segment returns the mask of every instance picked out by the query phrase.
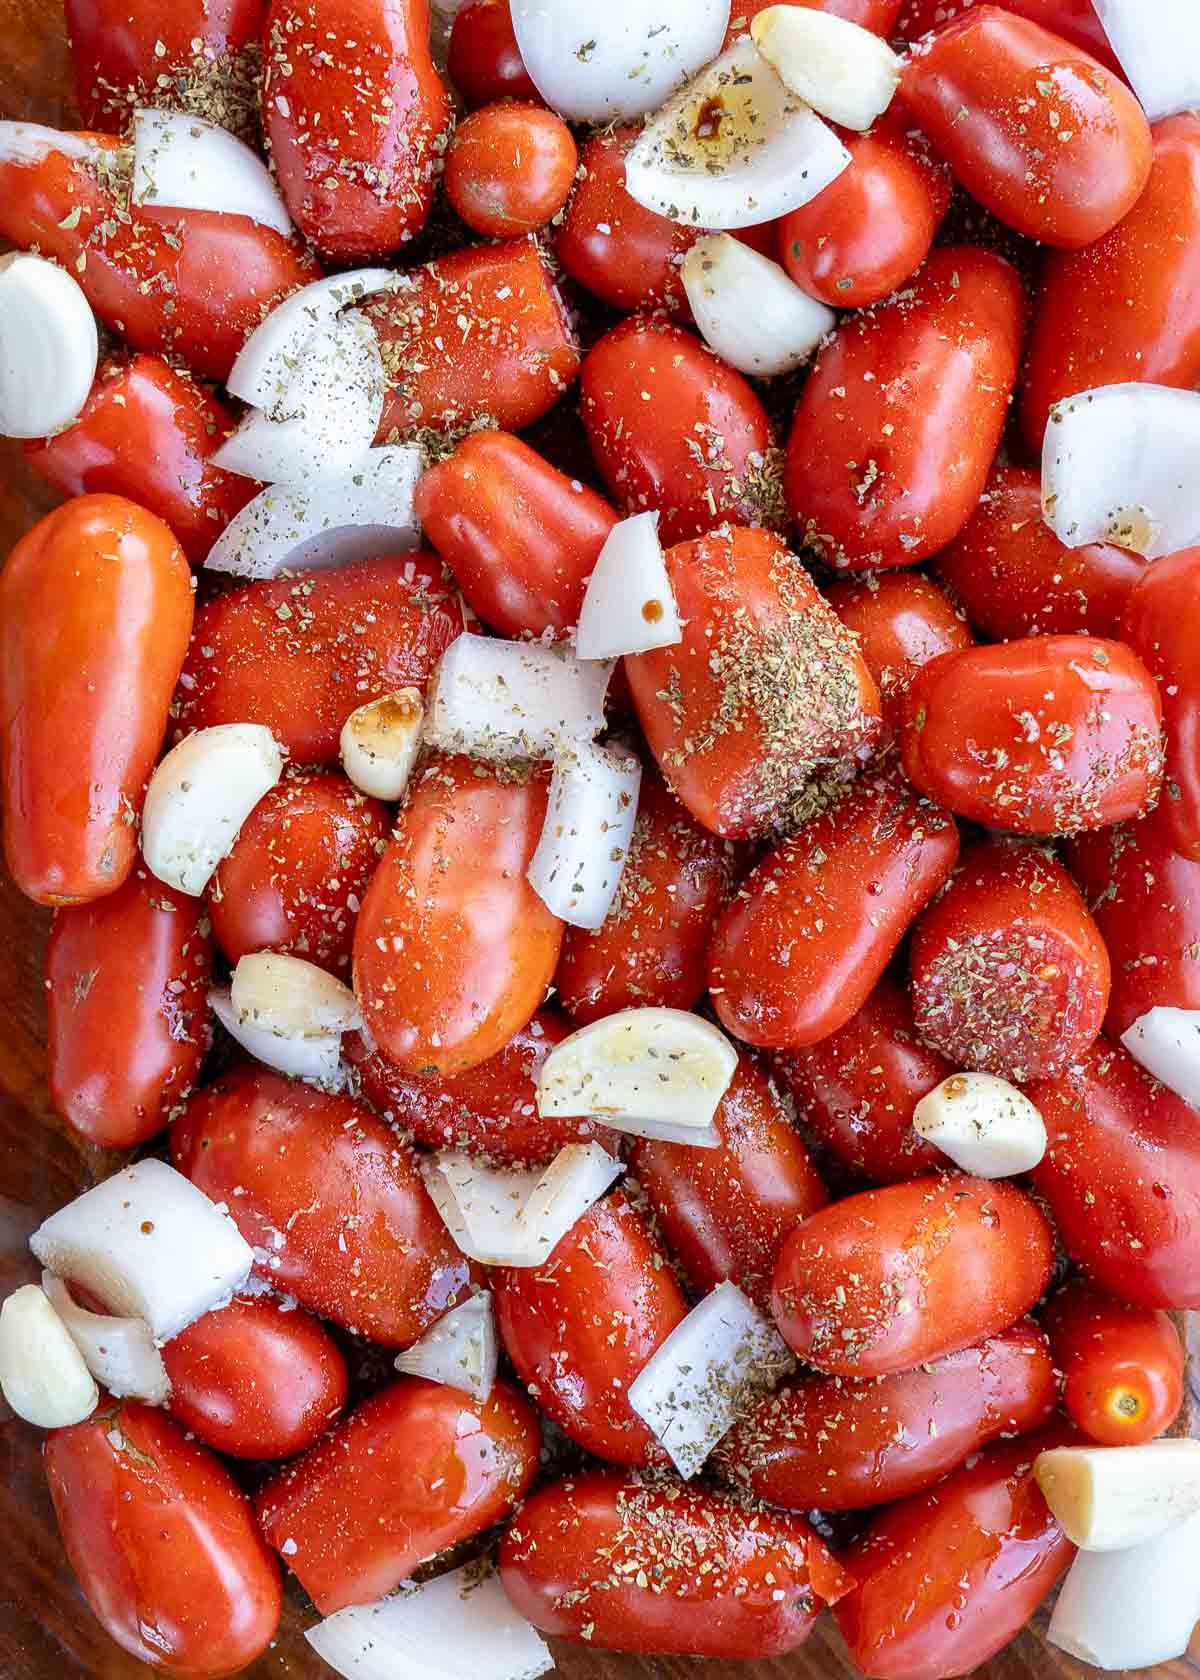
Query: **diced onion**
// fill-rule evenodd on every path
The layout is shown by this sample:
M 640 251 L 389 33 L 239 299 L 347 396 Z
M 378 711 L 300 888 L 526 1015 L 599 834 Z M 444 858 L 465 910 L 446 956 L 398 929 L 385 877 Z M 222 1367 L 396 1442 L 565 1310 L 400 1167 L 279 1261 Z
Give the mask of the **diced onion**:
M 229 392 L 256 408 L 270 408 L 281 396 L 302 363 L 312 336 L 330 328 L 343 310 L 396 284 L 398 276 L 391 270 L 375 267 L 348 271 L 312 282 L 286 296 L 248 336 L 225 383 Z
M 40 257 L 18 251 L 0 257 L 0 435 L 34 439 L 59 430 L 75 421 L 90 392 L 98 361 L 98 336 L 93 312 L 76 280 L 64 269 Z
M 520 643 L 464 633 L 444 652 L 428 691 L 425 739 L 432 746 L 492 762 L 551 757 L 560 746 L 593 739 L 604 725 L 604 700 L 612 668 L 608 662 L 580 660 L 564 649 L 536 643 Z
M 65 1283 L 47 1271 L 42 1276 L 42 1289 L 61 1318 L 93 1377 L 114 1398 L 134 1397 L 156 1406 L 163 1403 L 171 1390 L 164 1362 L 145 1321 L 135 1317 L 115 1317 L 91 1312 L 75 1303 Z
M 1060 1447 L 1037 1455 L 1033 1474 L 1049 1506 L 1068 1537 L 1083 1550 L 1102 1552 L 1121 1550 L 1142 1543 L 1200 1512 L 1200 1440 L 1174 1437 L 1126 1447 Z
M 488 1399 L 496 1378 L 498 1363 L 498 1343 L 490 1292 L 483 1291 L 455 1308 L 432 1326 L 418 1342 L 397 1356 L 394 1367 L 400 1372 L 463 1390 L 482 1402 Z
M 1200 18 L 1193 0 L 1093 0 L 1093 6 L 1115 55 L 1152 124 L 1170 115 L 1200 107 Z
M 147 791 L 142 813 L 142 850 L 147 864 L 157 878 L 191 896 L 200 896 L 219 863 L 232 849 L 241 826 L 260 799 L 279 781 L 283 766 L 282 755 L 269 730 L 261 725 L 240 723 L 212 726 L 192 733 L 168 752 L 153 772 Z
M 0 120 L 0 163 L 35 166 L 54 152 L 73 160 L 92 162 L 106 155 L 107 148 L 98 140 L 89 135 L 62 131 L 43 125 L 11 120 Z
M 321 1036 L 285 1037 L 240 1018 L 231 1000 L 230 988 L 212 988 L 208 995 L 209 1006 L 230 1037 L 254 1059 L 286 1075 L 331 1088 L 341 1086 L 341 1032 L 331 1032 Z
M 0 1389 L 12 1410 L 25 1421 L 43 1428 L 69 1427 L 88 1417 L 98 1403 L 99 1392 L 78 1348 L 46 1295 L 35 1285 L 25 1285 L 6 1298 L 0 1308 Z
M 320 1038 L 350 1030 L 361 1023 L 358 1006 L 351 989 L 323 968 L 291 954 L 263 951 L 243 955 L 234 968 L 230 991 L 232 1004 L 240 1022 L 285 1038 Z
M 494 1168 L 461 1151 L 443 1151 L 423 1161 L 421 1169 L 428 1191 L 455 1242 L 465 1255 L 483 1264 L 527 1268 L 542 1264 L 574 1224 L 603 1195 L 624 1169 L 597 1143 L 565 1145 L 546 1169 Z
M 267 167 L 249 146 L 218 124 L 192 114 L 157 108 L 141 107 L 133 115 L 133 204 L 157 208 L 216 212 L 247 217 L 288 237 L 294 231 L 283 200 Z
M 585 590 L 576 637 L 576 654 L 583 659 L 610 659 L 678 643 L 682 638 L 681 625 L 658 534 L 658 512 L 649 511 L 618 521 L 604 542 Z
M 254 1256 L 231 1219 L 187 1178 L 159 1159 L 147 1158 L 113 1175 L 52 1214 L 30 1238 L 31 1251 L 47 1270 L 87 1289 L 117 1315 L 143 1318 L 156 1340 L 167 1340 L 225 1299 L 246 1280 Z
M 791 92 L 807 102 L 817 113 L 844 128 L 865 132 L 889 106 L 899 84 L 901 61 L 881 38 L 862 27 L 839 16 L 817 10 L 783 4 L 768 7 L 754 17 L 749 28 L 755 44 Z
M 837 322 L 835 312 L 797 287 L 782 267 L 730 235 L 717 233 L 703 237 L 687 252 L 681 267 L 681 278 L 697 327 L 708 345 L 727 363 L 745 373 L 765 377 L 788 373 L 804 363 Z
M 636 818 L 642 766 L 632 753 L 579 742 L 556 756 L 543 828 L 526 876 L 550 910 L 570 925 L 594 930 L 602 927 L 618 891 Z
M 1050 1643 L 1085 1662 L 1106 1670 L 1148 1670 L 1186 1655 L 1200 1612 L 1200 1519 L 1200 1515 L 1132 1548 L 1108 1552 L 1079 1552 L 1065 1578 L 1052 1613 L 1047 1634 Z
M 340 757 L 347 777 L 358 790 L 371 797 L 391 801 L 401 799 L 421 748 L 424 707 L 419 689 L 407 687 L 390 694 L 382 696 L 356 709 L 343 725 L 340 736 Z
M 849 165 L 850 154 L 836 135 L 809 106 L 790 93 L 748 37 L 738 40 L 649 121 L 626 157 L 626 190 L 642 205 L 676 222 L 713 229 L 739 228 L 774 219 L 812 200 Z
M 1121 1043 L 1143 1067 L 1193 1107 L 1200 1107 L 1200 1010 L 1156 1006 L 1138 1018 L 1121 1036 Z
M 1054 404 L 1044 438 L 1042 460 L 1042 499 L 1044 520 L 1067 547 L 1074 548 L 1095 542 L 1109 542 L 1152 559 L 1194 545 L 1200 538 L 1200 394 L 1151 384 L 1121 383 L 1081 393 Z
M 919 1101 L 913 1113 L 914 1130 L 944 1153 L 964 1171 L 982 1178 L 1000 1178 L 1030 1171 L 1044 1157 L 1048 1135 L 1039 1109 L 1019 1090 L 1004 1079 L 985 1072 L 970 1071 L 949 1076 Z

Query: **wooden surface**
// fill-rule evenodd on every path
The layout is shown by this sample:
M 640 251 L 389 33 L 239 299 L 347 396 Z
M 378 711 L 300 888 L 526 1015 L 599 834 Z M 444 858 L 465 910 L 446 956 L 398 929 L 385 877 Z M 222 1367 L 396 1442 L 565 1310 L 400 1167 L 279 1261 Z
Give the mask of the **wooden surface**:
M 105 1170 L 107 1163 L 65 1137 L 45 1087 L 45 1019 L 41 970 L 47 918 L 0 878 L 0 1295 L 37 1276 L 26 1246 L 28 1235 L 46 1215 Z M 81 1598 L 64 1559 L 40 1467 L 38 1432 L 15 1420 L 0 1399 L 0 1680 L 133 1680 L 150 1672 L 116 1648 L 99 1629 Z M 0 0 L 0 115 L 69 126 L 73 118 L 61 8 L 57 0 Z M 735 1680 L 752 1672 L 756 1680 L 810 1680 L 854 1675 L 831 1619 L 825 1616 L 806 1647 L 786 1658 L 752 1665 L 659 1658 L 640 1659 L 559 1646 L 557 1671 L 568 1680 Z M 25 468 L 18 448 L 0 441 L 0 555 L 56 500 Z M 309 1650 L 301 1634 L 310 1617 L 289 1601 L 275 1647 L 248 1673 L 256 1680 L 315 1680 L 331 1673 Z M 1026 1632 L 980 1673 L 992 1680 L 1020 1680 L 1094 1673 L 1056 1651 L 1035 1630 Z M 1193 1321 L 1189 1427 L 1200 1435 L 1200 1336 Z M 1158 1680 L 1195 1680 L 1200 1674 L 1200 1637 L 1190 1658 L 1152 1672 Z

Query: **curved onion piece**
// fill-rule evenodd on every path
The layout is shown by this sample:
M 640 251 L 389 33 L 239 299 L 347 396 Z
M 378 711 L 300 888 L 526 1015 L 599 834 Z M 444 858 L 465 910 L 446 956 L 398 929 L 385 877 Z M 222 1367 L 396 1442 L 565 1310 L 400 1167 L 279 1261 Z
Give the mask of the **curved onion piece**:
M 86 162 L 100 158 L 106 150 L 101 143 L 89 135 L 60 131 L 44 125 L 11 120 L 0 120 L 0 163 L 37 164 L 54 152 L 69 158 Z
M 1140 1544 L 1200 1512 L 1200 1440 L 1174 1437 L 1126 1447 L 1085 1446 L 1056 1448 L 1039 1454 L 1034 1465 L 1035 1478 L 1048 1505 L 1069 1538 L 1084 1551 L 1113 1552 Z
M 231 1000 L 230 987 L 210 989 L 207 999 L 214 1014 L 231 1038 L 254 1059 L 286 1075 L 333 1089 L 342 1085 L 341 1055 L 341 1032 L 329 1033 L 323 1036 L 284 1037 L 239 1016 Z
M 340 757 L 347 777 L 358 790 L 372 797 L 390 801 L 399 800 L 404 792 L 421 747 L 424 707 L 420 691 L 413 687 L 407 687 L 358 707 L 345 722 L 340 733 Z
M 241 1023 L 255 1026 L 283 1038 L 321 1038 L 346 1031 L 360 1025 L 360 1012 L 352 990 L 322 967 L 290 954 L 262 951 L 243 955 L 234 968 L 230 989 L 231 1001 Z
M 738 228 L 774 219 L 816 198 L 850 163 L 850 153 L 816 113 L 789 91 L 747 36 L 737 41 L 650 120 L 626 157 L 626 189 L 640 204 L 676 222 L 715 229 Z
M 148 786 L 142 813 L 142 852 L 148 866 L 156 877 L 190 896 L 199 897 L 219 864 L 233 847 L 243 821 L 282 775 L 283 759 L 270 731 L 261 725 L 238 723 L 204 728 L 186 737 L 167 753 L 156 768 Z
M 919 1100 L 912 1115 L 915 1130 L 949 1157 L 963 1171 L 982 1178 L 999 1178 L 1032 1171 L 1045 1154 L 1048 1135 L 1040 1112 L 1025 1094 L 1002 1078 L 985 1072 L 973 1071 L 953 1074 Z
M 0 435 L 34 439 L 59 430 L 75 421 L 90 392 L 98 361 L 98 336 L 93 312 L 76 280 L 63 269 L 40 257 L 18 251 L 0 257 Z
M 901 61 L 880 37 L 838 15 L 780 3 L 757 14 L 750 24 L 751 36 L 763 57 L 772 65 L 788 89 L 828 120 L 851 130 L 866 131 L 889 106 L 899 82 Z
M 1093 7 L 1128 80 L 1151 122 L 1200 106 L 1200 14 L 1192 0 L 1156 0 L 1152 6 L 1145 0 L 1093 0 Z
M 1156 1006 L 1137 1019 L 1121 1036 L 1120 1042 L 1145 1069 L 1193 1107 L 1200 1107 L 1200 1011 Z
M 1200 1519 L 1200 1514 L 1160 1535 L 1131 1548 L 1113 1552 L 1079 1552 L 1065 1578 L 1051 1616 L 1047 1636 L 1050 1643 L 1089 1664 L 1108 1670 L 1148 1670 L 1185 1655 L 1200 1614 Z
M 1053 405 L 1045 435 L 1042 459 L 1042 499 L 1044 520 L 1067 547 L 1074 548 L 1094 542 L 1108 542 L 1153 559 L 1200 542 L 1200 394 L 1151 384 L 1121 383 L 1084 392 Z
M 444 652 L 427 693 L 426 742 L 448 752 L 463 753 L 490 762 L 552 757 L 559 746 L 592 739 L 604 727 L 604 700 L 612 669 L 610 662 L 580 660 L 564 648 L 500 640 L 464 632 Z
M 609 659 L 678 643 L 682 638 L 681 625 L 658 534 L 658 512 L 649 511 L 618 521 L 605 540 L 586 588 L 576 634 L 576 654 L 581 659 Z
M 0 1308 L 0 1391 L 13 1411 L 25 1421 L 43 1428 L 69 1427 L 89 1416 L 99 1400 L 98 1390 L 80 1352 L 51 1302 L 37 1285 L 25 1285 L 6 1298 Z
M 498 1342 L 490 1292 L 482 1291 L 452 1310 L 430 1328 L 420 1340 L 397 1356 L 394 1366 L 399 1372 L 457 1388 L 474 1396 L 482 1402 L 487 1400 L 494 1385 L 498 1364 Z
M 461 1151 L 443 1151 L 422 1162 L 421 1170 L 427 1189 L 452 1237 L 465 1255 L 483 1264 L 527 1268 L 542 1264 L 580 1217 L 603 1195 L 623 1170 L 622 1163 L 613 1159 L 598 1143 L 565 1145 L 546 1169 L 495 1168 Z
M 279 303 L 247 338 L 225 383 L 228 391 L 254 407 L 268 408 L 280 397 L 300 365 L 312 334 L 330 327 L 344 309 L 397 283 L 394 271 L 372 266 L 323 278 L 298 289 Z
M 42 1288 L 72 1337 L 93 1377 L 115 1398 L 134 1397 L 156 1406 L 163 1403 L 171 1390 L 163 1359 L 144 1320 L 134 1317 L 116 1317 L 89 1312 L 74 1301 L 65 1283 L 47 1271 L 42 1275 Z
M 133 204 L 158 208 L 205 211 L 245 216 L 288 237 L 294 230 L 282 198 L 267 167 L 249 146 L 218 124 L 192 114 L 153 107 L 136 108 L 133 118 Z
M 697 327 L 708 345 L 730 365 L 747 374 L 766 377 L 787 373 L 802 365 L 836 324 L 836 313 L 797 287 L 782 267 L 728 234 L 711 234 L 699 240 L 688 252 L 681 266 L 681 278 Z
M 527 871 L 528 880 L 551 911 L 570 925 L 594 930 L 602 927 L 618 891 L 636 818 L 642 768 L 635 755 L 623 749 L 601 748 L 585 741 L 556 755 L 543 830 Z

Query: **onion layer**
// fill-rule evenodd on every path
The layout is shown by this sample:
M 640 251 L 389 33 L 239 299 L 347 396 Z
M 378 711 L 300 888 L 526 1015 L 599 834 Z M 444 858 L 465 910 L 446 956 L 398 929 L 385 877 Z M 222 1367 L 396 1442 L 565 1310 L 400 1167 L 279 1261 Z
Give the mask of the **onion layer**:
M 133 118 L 133 204 L 160 208 L 205 211 L 245 216 L 290 238 L 294 228 L 270 171 L 252 149 L 222 126 L 189 113 L 145 107 L 135 110 Z
M 1200 1011 L 1156 1006 L 1137 1019 L 1121 1036 L 1121 1043 L 1142 1066 L 1191 1106 L 1200 1108 Z
M 396 284 L 397 274 L 385 268 L 372 267 L 348 271 L 312 282 L 284 298 L 248 336 L 225 383 L 228 391 L 254 407 L 268 408 L 279 398 L 301 364 L 312 335 L 332 326 L 341 311 Z
M 134 1397 L 156 1406 L 163 1403 L 171 1390 L 165 1365 L 148 1327 L 142 1318 L 108 1316 L 88 1311 L 74 1301 L 65 1283 L 47 1271 L 42 1276 L 42 1289 L 61 1318 L 93 1377 L 115 1398 Z
M 633 753 L 580 742 L 555 758 L 544 827 L 527 872 L 528 880 L 551 911 L 570 925 L 593 930 L 601 928 L 617 895 L 636 819 L 642 767 Z
M 240 1017 L 232 1002 L 230 988 L 212 988 L 208 995 L 208 1003 L 214 1014 L 231 1038 L 254 1059 L 290 1077 L 301 1079 L 332 1089 L 342 1085 L 341 1052 L 342 1033 L 331 1032 L 321 1036 L 284 1037 Z
M 576 637 L 576 654 L 584 660 L 610 659 L 678 643 L 682 638 L 681 626 L 658 535 L 658 512 L 650 511 L 618 521 L 604 542 L 585 590 Z
M 1094 9 L 1126 76 L 1152 124 L 1172 114 L 1200 107 L 1200 14 L 1192 0 L 1122 0 L 1093 0 Z
M 624 1168 L 597 1143 L 565 1145 L 546 1169 L 496 1168 L 460 1151 L 443 1151 L 422 1163 L 422 1176 L 448 1230 L 463 1253 L 483 1264 L 527 1268 L 542 1264 L 579 1218 L 605 1193 Z
M 490 1292 L 482 1291 L 445 1315 L 412 1346 L 397 1356 L 394 1366 L 399 1372 L 460 1389 L 485 1403 L 494 1385 L 498 1366 L 498 1342 Z

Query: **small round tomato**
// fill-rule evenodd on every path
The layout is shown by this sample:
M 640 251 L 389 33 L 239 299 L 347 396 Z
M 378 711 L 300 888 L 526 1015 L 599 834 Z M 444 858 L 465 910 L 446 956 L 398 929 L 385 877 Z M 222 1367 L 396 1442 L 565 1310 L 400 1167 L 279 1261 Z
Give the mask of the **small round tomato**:
M 42 1447 L 47 1479 L 66 1553 L 88 1604 L 106 1632 L 120 1647 L 154 1669 L 194 1680 L 214 1680 L 241 1670 L 263 1653 L 276 1633 L 281 1604 L 279 1569 L 256 1529 L 252 1507 L 225 1467 L 161 1410 L 128 1401 L 100 1407 L 86 1422 L 50 1432 Z
M 1184 1349 L 1177 1329 L 1166 1312 L 1116 1301 L 1076 1280 L 1051 1299 L 1041 1315 L 1055 1363 L 1065 1379 L 1063 1402 L 1068 1415 L 1091 1440 L 1110 1446 L 1135 1445 L 1150 1441 L 1168 1429 L 1179 1413 L 1184 1393 Z
M 1005 0 L 1004 9 L 1040 25 L 1048 31 L 1081 48 L 1117 74 L 1121 74 L 1120 67 L 1095 10 L 1093 0 Z M 902 0 L 894 34 L 913 42 L 931 30 L 970 10 L 979 0 Z
M 1007 418 L 1009 397 L 1016 377 L 1025 309 L 1022 287 L 1015 270 L 1000 256 L 978 248 L 948 247 L 934 251 L 912 285 L 878 307 L 842 322 L 804 385 L 788 442 L 784 486 L 789 512 L 800 528 L 806 545 L 835 566 L 861 570 L 912 564 L 942 549 L 966 523 L 981 494 Z
M 970 646 L 974 639 L 962 615 L 938 585 L 916 571 L 903 570 L 835 582 L 825 592 L 826 599 L 844 625 L 858 637 L 863 659 L 879 690 L 885 722 L 894 730 L 900 718 L 900 700 L 919 668 L 940 654 Z
M 1140 656 L 1156 680 L 1162 700 L 1167 746 L 1161 819 L 1178 852 L 1200 862 L 1200 675 L 1196 667 L 1196 638 L 1200 631 L 1200 546 L 1163 557 L 1147 568 L 1128 598 L 1119 635 Z
M 468 0 L 454 16 L 449 45 L 447 69 L 449 78 L 471 110 L 507 98 L 524 101 L 537 101 L 540 97 L 524 65 L 513 27 L 509 0 Z
M 947 889 L 914 924 L 910 957 L 914 1019 L 923 1040 L 958 1066 L 987 1071 L 1015 1082 L 1054 1077 L 1092 1045 L 1103 1026 L 1110 990 L 1110 960 L 1099 931 L 1066 868 L 1035 845 L 990 840 L 967 851 Z
M 837 1031 L 863 1006 L 914 919 L 948 878 L 958 857 L 959 837 L 954 821 L 919 799 L 895 775 L 863 775 L 837 803 L 767 855 L 748 878 L 716 927 L 709 956 L 709 988 L 718 1016 L 729 1031 L 750 1044 L 788 1050 L 814 1043 Z
M 540 1442 L 536 1413 L 507 1382 L 497 1382 L 485 1403 L 451 1387 L 410 1377 L 391 1385 L 364 1402 L 318 1444 L 260 1488 L 255 1505 L 265 1539 L 281 1553 L 321 1613 L 328 1615 L 350 1604 L 369 1603 L 391 1591 L 423 1562 L 499 1522 L 523 1496 L 537 1470 Z
M 562 118 L 542 105 L 507 101 L 476 110 L 458 124 L 446 153 L 444 181 L 446 195 L 453 209 L 472 230 L 489 237 L 504 238 L 534 232 L 546 225 L 563 207 L 574 180 L 578 158 L 574 139 Z
M 892 33 L 901 0 L 782 0 L 787 4 L 796 5 L 842 18 L 887 39 Z M 733 0 L 725 45 L 746 33 L 753 18 L 777 0 Z
M 949 1174 L 861 1192 L 819 1211 L 797 1228 L 785 1245 L 775 1273 L 774 1317 L 791 1347 L 808 1363 L 829 1374 L 868 1378 L 906 1370 L 964 1348 L 1014 1324 L 1043 1294 L 1055 1259 L 1050 1224 L 1033 1201 L 1009 1183 Z
M 923 667 L 904 696 L 900 741 L 905 772 L 918 789 L 956 814 L 996 829 L 1035 835 L 1065 833 L 1102 827 L 1139 814 L 1155 802 L 1162 778 L 1161 706 L 1155 682 L 1138 657 L 1122 643 L 1087 636 L 1037 637 L 945 654 Z
M 587 1451 L 611 1462 L 630 1465 L 667 1462 L 662 1448 L 628 1400 L 627 1390 L 647 1362 L 687 1314 L 687 1305 L 673 1274 L 642 1220 L 621 1192 L 614 1192 L 595 1204 L 571 1229 L 539 1268 L 493 1270 L 492 1283 L 497 1325 L 505 1352 L 544 1414 Z
M 1000 1333 L 939 1360 L 867 1382 L 822 1375 L 801 1376 L 780 1386 L 737 1424 L 716 1450 L 720 1473 L 768 1503 L 790 1509 L 856 1510 L 901 1498 L 933 1484 L 991 1440 L 1037 1427 L 1053 1413 L 1058 1393 L 1046 1336 L 1027 1318 Z
M 165 1345 L 162 1358 L 172 1387 L 168 1407 L 178 1422 L 216 1450 L 237 1458 L 271 1459 L 288 1457 L 309 1447 L 329 1427 L 345 1403 L 347 1387 L 346 1365 L 333 1339 L 316 1318 L 301 1309 L 284 1309 L 279 1300 L 266 1296 L 239 1296 L 223 1307 L 206 1314 Z
M 416 1153 L 364 1105 L 253 1065 L 242 1067 L 193 1096 L 171 1130 L 172 1161 L 212 1200 L 225 1203 L 247 1242 L 265 1255 L 260 1268 L 271 1284 L 294 1295 L 306 1307 L 387 1347 L 408 1347 L 464 1294 L 469 1280 L 468 1261 L 458 1252 L 421 1181 Z

